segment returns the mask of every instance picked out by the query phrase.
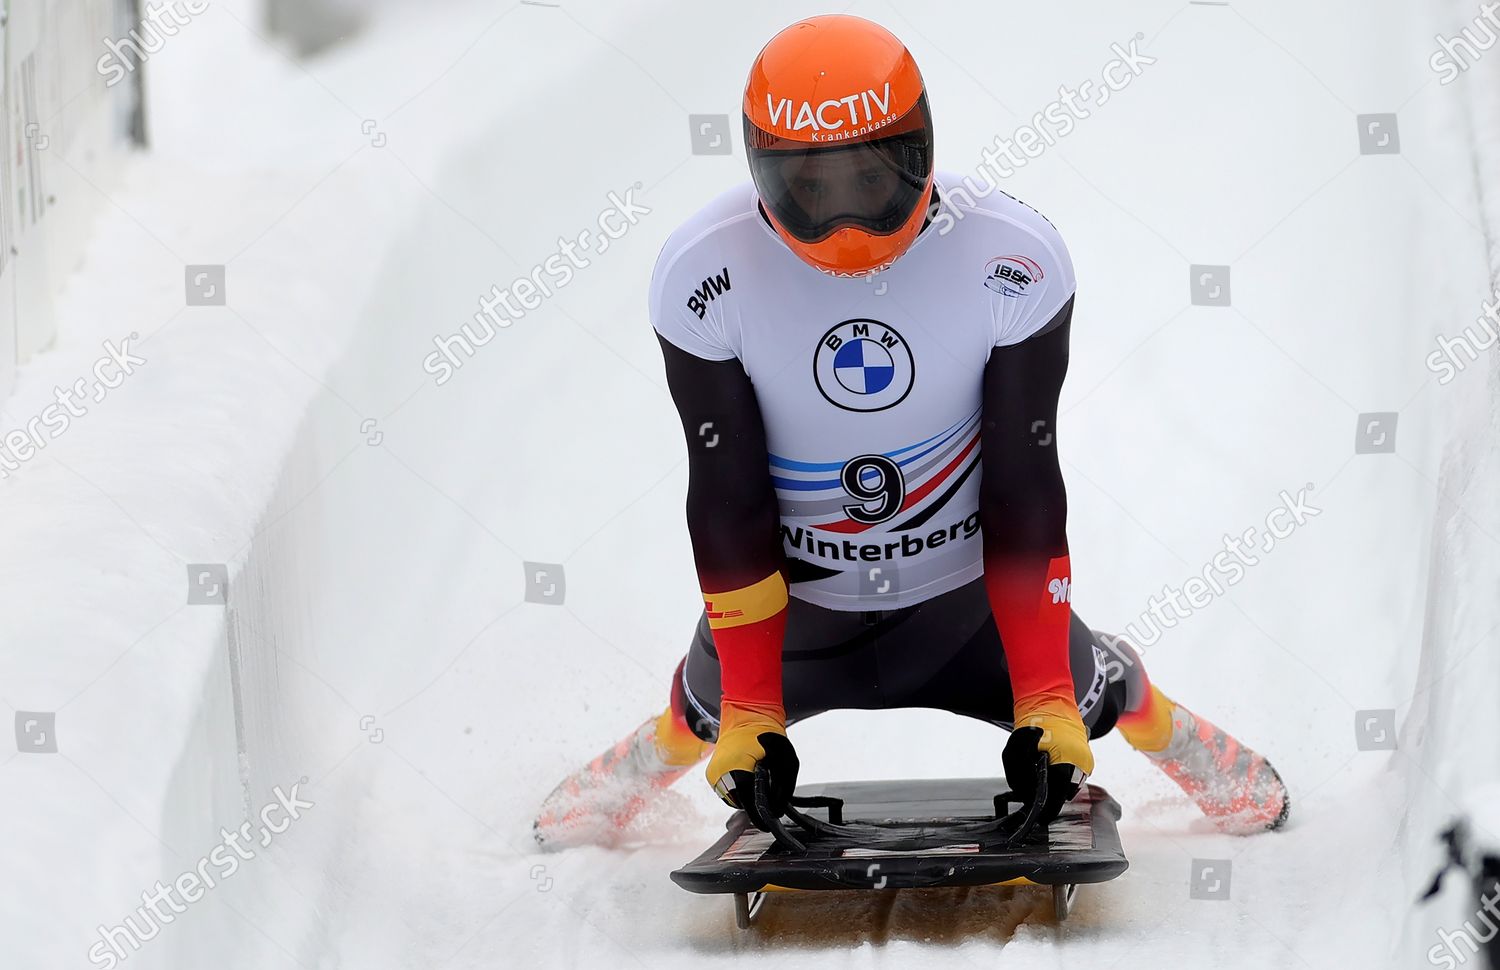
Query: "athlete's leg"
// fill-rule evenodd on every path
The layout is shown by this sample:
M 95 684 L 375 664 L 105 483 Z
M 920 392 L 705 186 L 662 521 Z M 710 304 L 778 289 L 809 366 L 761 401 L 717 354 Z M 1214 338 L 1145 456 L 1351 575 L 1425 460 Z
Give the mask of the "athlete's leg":
M 621 840 L 636 819 L 657 801 L 656 796 L 711 753 L 719 724 L 720 675 L 718 658 L 706 617 L 700 617 L 689 651 L 672 676 L 667 707 L 561 783 L 544 802 L 534 827 L 537 842 L 550 849 L 582 844 L 610 844 Z M 881 707 L 874 678 L 873 638 L 864 614 L 827 610 L 791 599 L 783 648 L 783 695 L 788 724 L 835 707 Z
M 691 710 L 685 694 L 685 668 L 687 661 L 686 655 L 674 672 L 669 693 L 669 703 L 657 718 L 655 724 L 655 742 L 664 762 L 674 766 L 693 766 L 707 756 L 712 749 L 712 735 L 699 734 L 703 727 L 700 717 Z
M 920 604 L 885 631 L 880 647 L 880 666 L 888 706 L 930 707 L 977 718 L 1011 730 L 1014 702 L 1004 651 L 982 581 L 975 582 Z M 1104 653 L 1088 626 L 1074 613 L 1069 630 L 1070 665 L 1080 714 L 1092 738 L 1108 733 L 1123 708 L 1125 685 L 1111 683 L 1106 672 Z
M 1103 633 L 1095 633 L 1105 652 L 1107 673 L 1111 682 L 1120 684 L 1124 691 L 1124 703 L 1117 724 L 1121 734 L 1131 746 L 1143 752 L 1153 752 L 1163 750 L 1172 738 L 1172 702 L 1149 679 L 1138 653 L 1122 638 Z
M 1093 739 L 1118 726 L 1123 736 L 1177 782 L 1222 829 L 1242 834 L 1277 827 L 1285 820 L 1289 802 L 1283 782 L 1266 759 L 1168 697 L 1150 681 L 1138 654 L 1119 638 L 1091 632 L 1075 613 L 1070 631 L 1070 661 L 1080 713 Z M 1003 650 L 981 583 L 976 583 L 939 596 L 896 618 L 882 636 L 879 657 L 886 705 L 931 707 L 979 718 L 1009 729 L 1013 703 Z
M 878 618 L 888 614 L 838 611 L 816 606 L 793 597 L 789 600 L 782 652 L 782 695 L 788 725 L 831 709 L 879 709 L 882 705 L 875 650 L 879 632 Z M 680 681 L 688 726 L 704 741 L 714 741 L 718 733 L 721 691 L 719 658 L 705 617 L 700 622 L 681 671 Z
M 544 801 L 532 828 L 536 841 L 547 850 L 586 844 L 612 845 L 627 839 L 659 794 L 699 762 L 713 747 L 696 737 L 686 722 L 680 663 L 673 677 L 669 704 L 660 714 L 646 719 L 625 737 L 558 784 Z
M 1188 794 L 1205 814 L 1214 819 L 1221 829 L 1236 834 L 1248 834 L 1282 826 L 1289 812 L 1289 795 L 1281 778 L 1267 759 L 1203 718 L 1172 700 L 1150 681 L 1137 651 L 1120 637 L 1096 633 L 1107 654 L 1111 682 L 1124 685 L 1124 709 L 1118 719 L 1119 730 L 1130 745 L 1145 754 Z

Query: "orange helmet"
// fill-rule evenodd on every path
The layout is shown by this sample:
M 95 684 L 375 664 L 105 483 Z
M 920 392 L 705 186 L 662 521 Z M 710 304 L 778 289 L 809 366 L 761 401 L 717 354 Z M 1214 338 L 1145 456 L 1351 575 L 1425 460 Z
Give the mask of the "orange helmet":
M 743 101 L 744 133 L 752 177 L 765 212 L 777 235 L 805 262 L 832 276 L 861 276 L 885 269 L 912 244 L 923 225 L 933 191 L 932 126 L 922 77 L 912 56 L 899 39 L 875 23 L 850 15 L 823 15 L 800 21 L 779 32 L 762 50 L 751 69 Z

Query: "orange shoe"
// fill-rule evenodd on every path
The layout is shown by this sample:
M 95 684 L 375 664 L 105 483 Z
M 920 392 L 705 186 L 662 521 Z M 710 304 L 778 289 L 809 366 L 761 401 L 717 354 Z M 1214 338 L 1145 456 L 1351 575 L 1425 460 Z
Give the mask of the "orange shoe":
M 660 794 L 708 754 L 713 746 L 696 738 L 667 711 L 642 723 L 635 731 L 560 783 L 545 800 L 532 828 L 534 837 L 543 850 L 552 851 L 579 845 L 613 846 L 629 840 L 637 823 L 660 801 Z
M 1158 751 L 1144 751 L 1198 806 L 1222 832 L 1244 835 L 1280 828 L 1289 817 L 1290 799 L 1284 782 L 1266 758 L 1202 718 L 1176 703 L 1171 706 L 1172 734 L 1166 747 Z

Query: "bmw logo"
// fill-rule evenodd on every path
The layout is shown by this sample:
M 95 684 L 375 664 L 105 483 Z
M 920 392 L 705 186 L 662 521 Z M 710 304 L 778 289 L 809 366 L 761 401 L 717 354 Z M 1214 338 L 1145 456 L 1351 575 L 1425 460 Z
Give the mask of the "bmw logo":
M 909 346 L 896 330 L 878 321 L 867 319 L 854 319 L 838 324 L 825 333 L 818 344 L 814 361 L 814 375 L 818 388 L 826 399 L 842 409 L 861 412 L 881 411 L 899 404 L 910 392 L 914 379 L 914 362 Z

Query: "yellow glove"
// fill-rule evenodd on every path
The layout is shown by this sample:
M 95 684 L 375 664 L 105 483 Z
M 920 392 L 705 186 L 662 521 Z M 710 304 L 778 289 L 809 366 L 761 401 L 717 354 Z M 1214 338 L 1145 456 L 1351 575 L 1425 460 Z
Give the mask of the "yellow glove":
M 747 812 L 755 826 L 768 831 L 770 820 L 762 817 L 754 802 L 754 774 L 757 766 L 765 766 L 770 773 L 769 804 L 773 817 L 778 817 L 784 812 L 795 789 L 799 763 L 793 747 L 786 735 L 784 710 L 779 707 L 742 708 L 731 703 L 723 703 L 717 742 L 707 766 L 707 781 L 726 803 Z
M 1036 797 L 1037 762 L 1044 753 L 1048 758 L 1047 785 L 1047 800 L 1041 819 L 1044 823 L 1057 817 L 1063 804 L 1072 799 L 1094 769 L 1094 759 L 1088 743 L 1088 733 L 1075 703 L 1046 696 L 1017 699 L 1014 710 L 1015 726 L 1002 757 L 1008 784 L 1016 794 L 1029 802 Z

